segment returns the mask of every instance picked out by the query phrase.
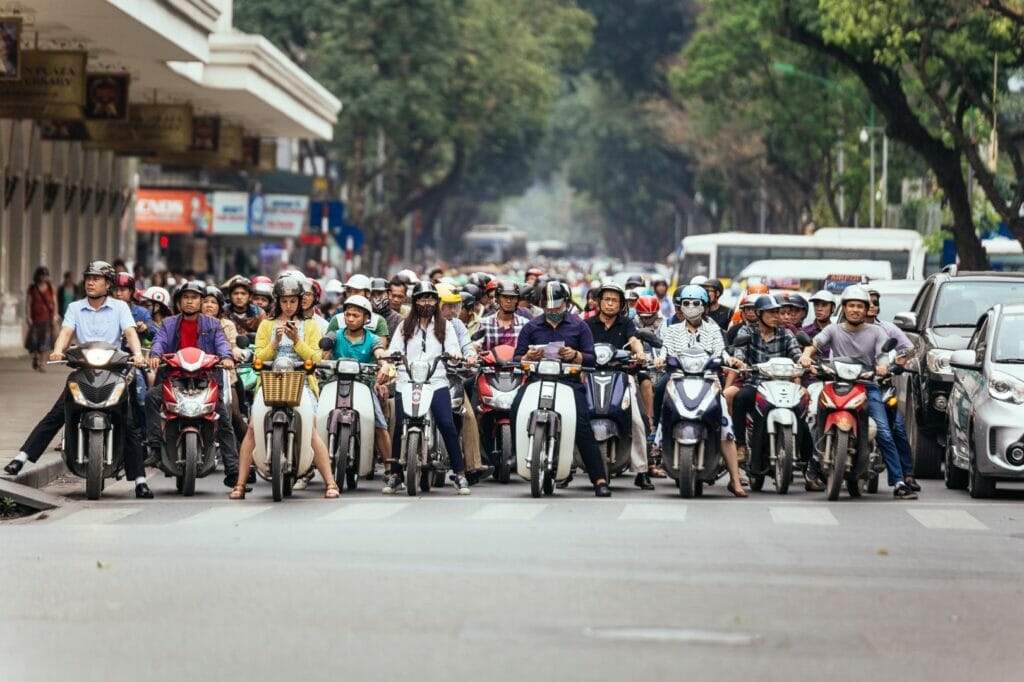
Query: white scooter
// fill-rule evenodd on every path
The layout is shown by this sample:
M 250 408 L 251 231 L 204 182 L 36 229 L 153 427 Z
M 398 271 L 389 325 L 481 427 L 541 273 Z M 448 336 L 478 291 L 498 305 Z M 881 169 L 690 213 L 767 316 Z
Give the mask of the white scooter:
M 421 492 L 429 492 L 434 474 L 439 472 L 443 475 L 449 468 L 448 457 L 439 443 L 440 439 L 430 410 L 435 390 L 450 390 L 447 385 L 442 389 L 432 386 L 429 382 L 438 363 L 451 359 L 448 354 L 440 354 L 433 362 L 417 361 L 409 363 L 403 354 L 397 352 L 390 355 L 391 360 L 401 365 L 410 380 L 397 388 L 396 402 L 400 400 L 405 417 L 401 437 L 400 461 L 405 471 L 407 495 L 417 496 L 417 483 Z
M 527 372 L 537 375 L 538 379 L 526 385 L 514 420 L 517 473 L 531 483 L 531 495 L 535 498 L 553 493 L 555 481 L 567 478 L 571 472 L 577 418 L 575 398 L 571 387 L 559 381 L 560 377 L 580 374 L 581 365 L 563 363 L 556 359 L 545 359 L 533 363 L 523 362 Z
M 373 470 L 374 464 L 373 454 L 375 430 L 374 406 L 371 388 L 358 380 L 364 376 L 375 376 L 378 369 L 377 365 L 361 363 L 350 358 L 319 362 L 319 366 L 332 379 L 322 385 L 316 411 L 316 429 L 322 440 L 326 443 L 335 477 L 339 487 L 346 485 L 350 491 L 357 489 L 359 479 L 367 477 Z M 320 341 L 321 350 L 333 350 L 333 339 L 325 338 Z

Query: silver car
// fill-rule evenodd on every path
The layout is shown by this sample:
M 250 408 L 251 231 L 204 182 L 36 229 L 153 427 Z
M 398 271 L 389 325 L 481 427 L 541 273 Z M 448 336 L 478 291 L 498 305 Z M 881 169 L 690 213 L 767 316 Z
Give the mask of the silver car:
M 947 488 L 968 490 L 973 498 L 987 498 L 994 494 L 997 481 L 1024 481 L 1024 304 L 996 304 L 980 318 L 966 349 L 954 351 L 949 360 L 955 376 L 947 407 L 949 433 L 945 453 L 945 480 Z

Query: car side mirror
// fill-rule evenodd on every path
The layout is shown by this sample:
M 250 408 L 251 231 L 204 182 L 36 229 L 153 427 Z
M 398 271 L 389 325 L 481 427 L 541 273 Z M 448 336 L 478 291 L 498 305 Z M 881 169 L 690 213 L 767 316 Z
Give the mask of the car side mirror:
M 918 330 L 918 322 L 916 313 L 910 312 L 903 312 L 895 314 L 893 321 L 895 326 L 904 331 L 915 332 Z
M 957 369 L 974 370 L 979 368 L 980 364 L 977 360 L 977 356 L 974 350 L 964 349 L 966 350 L 958 350 L 953 352 L 950 358 L 950 366 Z

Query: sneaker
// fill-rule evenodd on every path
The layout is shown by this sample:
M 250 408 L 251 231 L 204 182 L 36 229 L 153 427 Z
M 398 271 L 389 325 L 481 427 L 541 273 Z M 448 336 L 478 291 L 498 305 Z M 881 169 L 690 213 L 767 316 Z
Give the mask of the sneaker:
M 811 492 L 823 492 L 825 489 L 825 484 L 821 478 L 810 472 L 805 475 L 805 490 Z
M 917 493 L 908 486 L 908 485 L 901 481 L 895 486 L 893 494 L 895 499 L 902 500 L 913 500 L 918 499 Z
M 388 495 L 394 494 L 403 487 L 401 477 L 397 474 L 392 473 L 386 477 L 384 485 L 382 489 L 382 493 Z
M 913 477 L 907 476 L 904 481 L 905 485 L 911 490 L 915 492 L 921 492 L 921 487 L 916 481 Z
M 465 475 L 452 474 L 450 478 L 459 495 L 470 495 L 471 493 L 469 483 Z
M 298 491 L 306 489 L 308 485 L 308 480 L 304 477 L 298 479 L 293 483 L 292 488 L 294 491 Z

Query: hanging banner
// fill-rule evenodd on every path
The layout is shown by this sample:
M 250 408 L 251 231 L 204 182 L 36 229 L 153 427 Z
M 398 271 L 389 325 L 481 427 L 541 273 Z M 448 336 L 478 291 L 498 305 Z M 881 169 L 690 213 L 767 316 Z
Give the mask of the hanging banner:
M 188 150 L 175 153 L 160 153 L 152 161 L 165 166 L 182 168 L 227 169 L 239 166 L 244 162 L 243 141 L 244 137 L 243 130 L 240 126 L 219 124 L 217 147 L 216 151 L 200 151 Z
M 202 192 L 186 190 L 169 190 L 139 189 L 136 194 L 135 207 L 136 228 L 138 232 L 173 234 L 194 234 L 207 232 L 211 221 L 210 209 Z
M 125 121 L 109 120 L 86 121 L 86 126 L 90 140 L 85 147 L 112 150 L 119 153 L 144 155 L 162 152 L 186 151 L 192 142 L 192 110 L 191 105 L 133 104 L 128 107 L 128 117 Z
M 85 118 L 91 120 L 125 120 L 128 115 L 128 100 L 130 76 L 126 74 L 86 74 L 86 93 Z
M 5 43 L 4 54 L 13 54 L 19 75 L 16 80 L 0 79 L 0 118 L 50 119 L 80 119 L 85 101 L 85 72 L 87 52 L 24 50 L 14 53 Z
M 261 221 L 252 223 L 253 233 L 274 237 L 297 237 L 301 235 L 308 220 L 309 200 L 308 196 L 276 194 L 269 194 L 262 197 L 262 212 Z
M 219 117 L 209 116 L 203 116 L 193 118 L 193 138 L 190 151 L 209 151 L 214 152 L 218 150 L 221 122 Z
M 245 192 L 213 192 L 211 201 L 212 205 L 212 220 L 210 228 L 210 235 L 245 235 L 249 233 L 249 194 Z
M 20 44 L 22 33 L 22 19 L 18 17 L 0 17 L 0 81 L 18 80 L 20 76 Z

